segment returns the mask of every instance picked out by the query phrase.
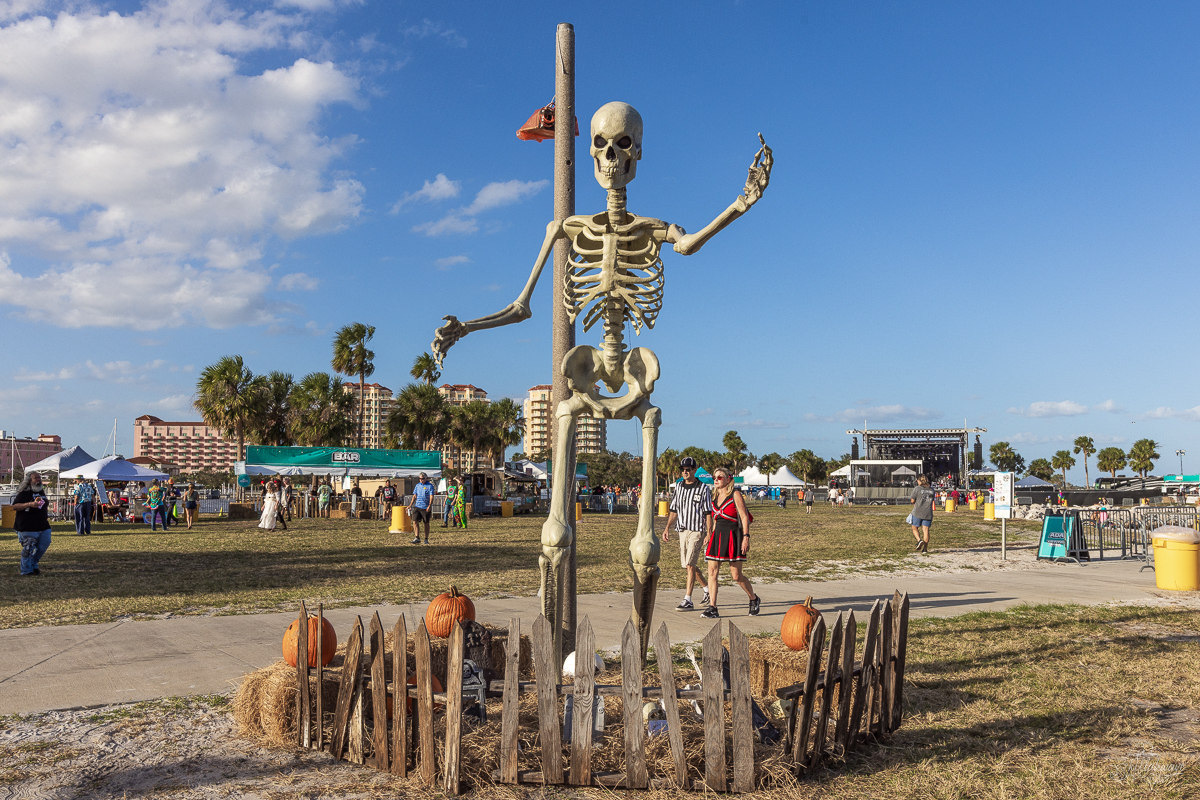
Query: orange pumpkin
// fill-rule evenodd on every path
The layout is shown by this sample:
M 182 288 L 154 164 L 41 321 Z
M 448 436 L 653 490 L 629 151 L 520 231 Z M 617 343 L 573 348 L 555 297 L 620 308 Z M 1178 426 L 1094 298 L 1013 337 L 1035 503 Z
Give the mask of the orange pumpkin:
M 795 605 L 788 610 L 783 619 L 781 626 L 781 637 L 784 644 L 792 650 L 804 650 L 808 648 L 812 629 L 820 614 L 812 605 L 813 599 L 810 595 L 804 603 Z
M 297 655 L 299 620 L 294 620 L 284 634 L 282 645 L 282 651 L 285 662 L 292 667 L 297 665 Z M 323 639 L 323 649 L 321 655 L 321 665 L 328 665 L 332 660 L 336 652 L 337 644 L 337 639 L 335 631 L 328 619 L 322 617 Z M 308 666 L 317 667 L 317 643 L 318 619 L 316 615 L 309 615 L 308 620 Z
M 386 702 L 388 718 L 392 719 L 394 708 L 393 696 L 388 693 Z M 434 693 L 439 693 L 443 691 L 443 687 L 438 677 L 430 675 Z M 407 700 L 407 713 L 411 716 L 414 708 L 415 698 L 409 697 Z M 407 682 L 409 686 L 416 686 L 415 674 L 409 674 Z M 441 710 L 441 703 L 434 703 L 433 708 L 435 712 Z
M 443 638 L 448 637 L 452 631 L 455 621 L 475 620 L 475 610 L 473 602 L 465 595 L 461 594 L 455 586 L 451 586 L 449 591 L 438 596 L 429 604 L 425 616 L 425 622 L 428 633 L 433 636 Z

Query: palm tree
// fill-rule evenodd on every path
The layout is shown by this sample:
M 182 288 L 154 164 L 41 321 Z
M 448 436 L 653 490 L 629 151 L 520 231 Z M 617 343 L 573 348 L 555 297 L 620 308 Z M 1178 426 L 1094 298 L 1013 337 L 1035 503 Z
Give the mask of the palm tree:
M 493 466 L 497 468 L 502 468 L 504 460 L 505 450 L 510 446 L 517 444 L 524 438 L 524 419 L 522 406 L 518 404 L 509 398 L 502 398 L 490 404 L 490 415 L 492 419 L 493 430 L 489 438 L 493 446 L 495 458 Z
M 773 452 L 759 458 L 757 464 L 757 469 L 767 477 L 767 486 L 770 486 L 769 482 L 771 474 L 783 466 L 785 462 L 782 456 L 777 453 Z
M 451 408 L 436 387 L 426 384 L 409 384 L 396 395 L 396 402 L 385 423 L 389 434 L 406 449 L 426 450 L 431 447 L 439 448 L 447 440 Z
M 290 431 L 293 439 L 301 445 L 315 447 L 339 447 L 354 433 L 353 406 L 353 397 L 345 392 L 339 378 L 328 373 L 311 373 L 303 378 L 296 387 L 291 398 L 292 412 Z
M 991 462 L 999 471 L 1008 472 L 1020 472 L 1024 470 L 1025 460 L 1006 442 L 1001 441 L 989 446 L 989 458 Z
M 1127 464 L 1127 460 L 1124 451 L 1116 447 L 1108 447 L 1099 451 L 1097 456 L 1098 460 L 1098 468 L 1104 471 L 1110 472 L 1111 477 L 1115 478 L 1117 471 L 1125 468 Z
M 481 447 L 493 430 L 493 423 L 487 403 L 479 400 L 474 400 L 459 406 L 453 407 L 449 430 L 450 441 L 462 451 L 470 447 L 471 459 L 467 468 L 461 470 L 465 473 L 474 472 Z
M 374 371 L 373 361 L 375 354 L 365 346 L 375 333 L 375 327 L 356 322 L 346 325 L 338 331 L 334 338 L 331 365 L 335 372 L 349 376 L 359 375 L 359 408 L 357 424 L 357 436 L 358 446 L 362 447 L 363 422 L 365 414 L 365 378 L 371 376 Z
M 1162 456 L 1156 451 L 1160 444 L 1150 439 L 1140 439 L 1133 444 L 1128 456 L 1129 466 L 1144 478 L 1154 467 L 1154 461 Z
M 193 399 L 193 405 L 201 415 L 206 424 L 219 429 L 223 437 L 234 436 L 237 441 L 238 461 L 244 460 L 245 435 L 260 412 L 263 400 L 264 379 L 253 374 L 244 364 L 241 356 L 226 356 L 204 369 L 197 383 L 197 392 Z
M 1079 436 L 1074 442 L 1074 453 L 1083 455 L 1083 464 L 1085 468 L 1085 481 L 1087 489 L 1091 487 L 1090 480 L 1090 476 L 1088 472 L 1088 457 L 1096 452 L 1096 447 L 1092 438 L 1087 436 Z
M 1055 469 L 1062 470 L 1064 488 L 1067 484 L 1066 470 L 1072 468 L 1077 463 L 1071 454 L 1069 450 L 1064 449 L 1056 452 L 1051 461 L 1051 466 Z
M 736 431 L 728 431 L 724 436 L 722 442 L 730 456 L 726 463 L 731 465 L 735 472 L 740 471 L 755 460 L 753 455 L 748 452 L 747 446 Z
M 1036 477 L 1049 482 L 1054 476 L 1053 471 L 1050 461 L 1044 458 L 1038 458 L 1031 461 L 1025 475 Z
M 810 483 L 810 475 L 813 475 L 817 468 L 817 462 L 821 460 L 809 449 L 797 451 L 790 455 L 787 460 L 791 469 L 800 476 L 805 483 Z
M 681 454 L 673 449 L 667 448 L 660 453 L 657 461 L 657 465 L 656 473 L 663 476 L 668 487 L 672 484 L 674 475 L 679 468 L 679 462 L 681 459 Z
M 288 446 L 293 443 L 289 430 L 291 419 L 291 395 L 295 388 L 295 382 L 292 374 L 274 370 L 265 377 L 262 392 L 262 402 L 257 414 L 248 431 L 252 438 L 266 445 L 279 446 Z
M 416 358 L 410 371 L 410 375 L 415 379 L 431 385 L 435 383 L 441 376 L 436 360 L 433 356 L 426 352 Z

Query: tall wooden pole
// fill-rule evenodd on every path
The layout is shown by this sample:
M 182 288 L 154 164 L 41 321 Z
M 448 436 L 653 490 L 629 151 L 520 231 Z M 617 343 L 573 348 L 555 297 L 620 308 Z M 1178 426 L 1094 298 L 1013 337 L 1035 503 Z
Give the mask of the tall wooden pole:
M 572 24 L 560 23 L 556 31 L 555 74 L 554 203 L 555 220 L 563 220 L 575 213 L 575 36 Z M 567 275 L 569 241 L 561 238 L 554 247 L 554 286 L 550 293 L 552 305 L 552 394 L 550 407 L 552 414 L 569 395 L 566 378 L 562 371 L 562 363 L 568 351 L 575 346 L 575 325 L 569 319 L 562 298 Z M 568 651 L 574 650 L 576 623 L 576 546 L 573 540 L 559 584 L 558 602 L 560 610 L 556 623 L 561 631 Z M 553 479 L 568 481 L 569 513 L 570 524 L 578 531 L 574 522 L 576 454 L 574 441 L 564 442 L 555 440 L 553 444 L 554 453 L 566 452 L 568 469 Z M 564 653 L 559 651 L 560 664 Z

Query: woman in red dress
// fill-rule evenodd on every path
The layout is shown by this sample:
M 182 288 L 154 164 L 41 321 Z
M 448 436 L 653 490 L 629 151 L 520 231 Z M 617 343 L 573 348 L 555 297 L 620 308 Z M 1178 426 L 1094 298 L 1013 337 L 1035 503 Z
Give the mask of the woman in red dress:
M 760 601 L 749 581 L 742 572 L 742 566 L 746 560 L 750 541 L 749 527 L 752 519 L 747 509 L 741 492 L 734 487 L 732 474 L 727 468 L 719 467 L 713 473 L 715 488 L 712 500 L 712 515 L 714 527 L 706 552 L 710 593 L 710 605 L 701 615 L 707 618 L 719 618 L 717 599 L 719 567 L 721 563 L 728 563 L 732 580 L 744 590 L 749 598 L 749 615 L 758 616 Z

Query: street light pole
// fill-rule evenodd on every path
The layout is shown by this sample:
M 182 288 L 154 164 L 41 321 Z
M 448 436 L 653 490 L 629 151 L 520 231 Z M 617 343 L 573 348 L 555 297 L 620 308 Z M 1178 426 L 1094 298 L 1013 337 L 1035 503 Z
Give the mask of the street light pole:
M 1184 472 L 1183 463 L 1183 457 L 1186 453 L 1186 451 L 1182 449 L 1177 449 L 1176 454 L 1180 459 L 1180 475 L 1181 480 Z

